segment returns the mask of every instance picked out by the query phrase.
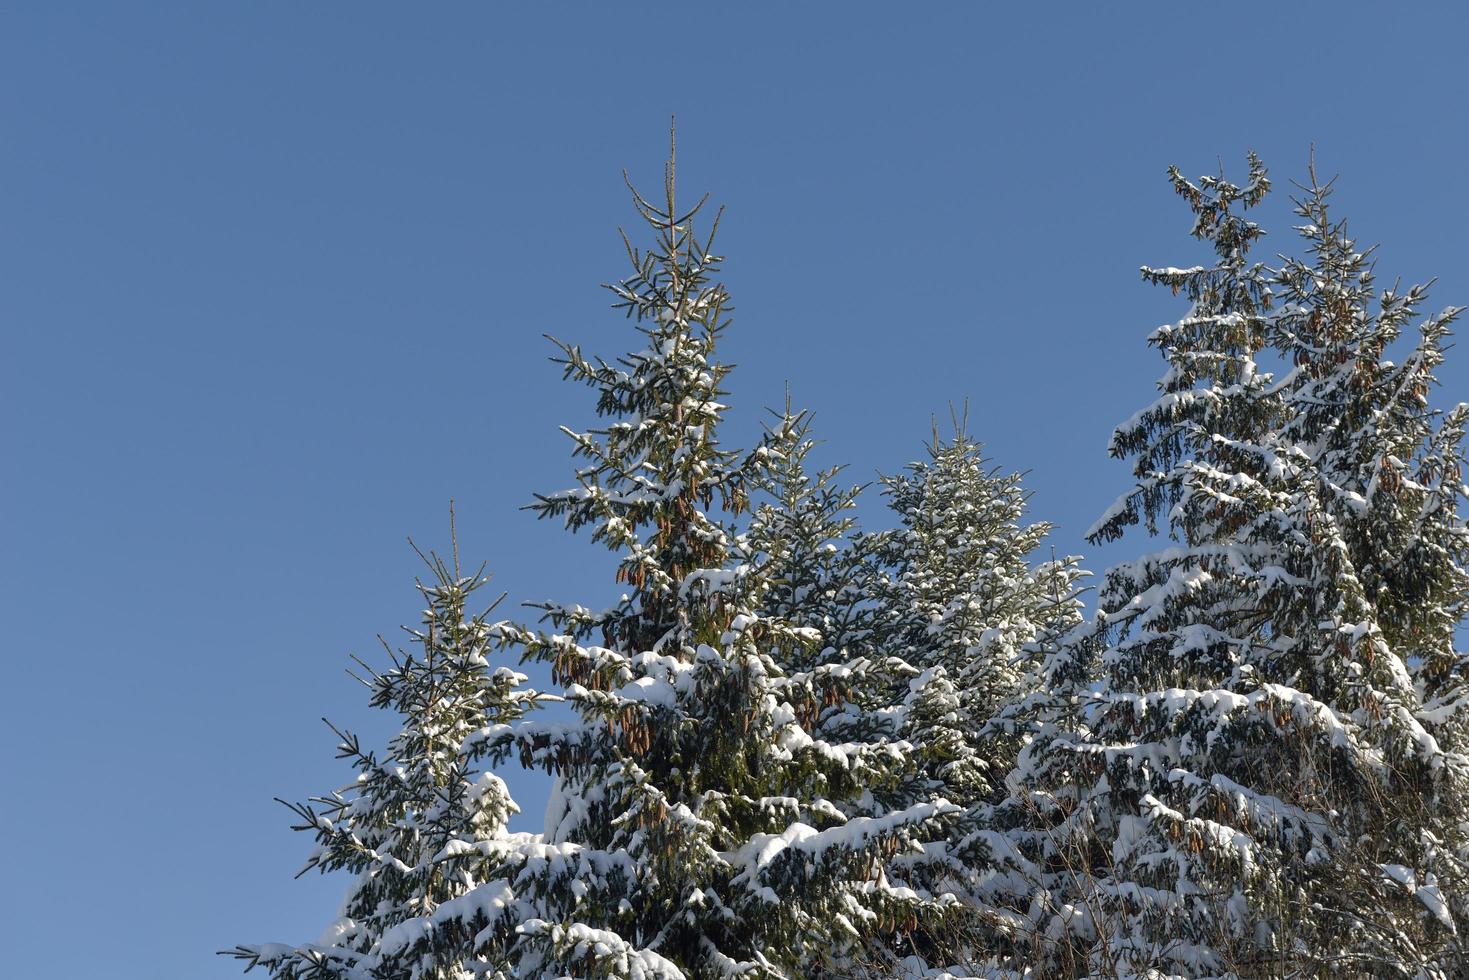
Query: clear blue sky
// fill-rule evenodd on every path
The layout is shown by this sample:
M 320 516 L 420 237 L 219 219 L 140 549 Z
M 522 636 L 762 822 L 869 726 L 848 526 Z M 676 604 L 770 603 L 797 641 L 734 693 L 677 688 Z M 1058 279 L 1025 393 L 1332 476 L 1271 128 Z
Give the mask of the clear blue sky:
M 533 492 L 566 486 L 572 470 L 556 424 L 591 420 L 588 392 L 560 383 L 543 330 L 616 354 L 631 337 L 598 285 L 624 271 L 614 227 L 631 219 L 619 171 L 655 185 L 670 113 L 679 116 L 683 184 L 729 205 L 722 244 L 736 307 L 729 443 L 746 442 L 787 381 L 857 480 L 917 456 L 932 414 L 968 397 L 973 429 L 1003 466 L 1030 470 L 1036 516 L 1058 521 L 1065 552 L 1128 480 L 1103 450 L 1111 425 L 1145 403 L 1161 366 L 1142 338 L 1180 306 L 1138 280 L 1138 265 L 1193 263 L 1185 210 L 1162 179 L 1169 162 L 1195 174 L 1260 151 L 1280 185 L 1302 174 L 1312 140 L 1323 169 L 1343 174 L 1338 201 L 1389 277 L 1439 278 L 1436 301 L 1469 303 L 1465 36 L 1463 5 L 1268 4 L 1048 7 L 1026 4 L 73 4 L 36 1 L 0 11 L 0 369 L 7 788 L 0 796 L 0 971 L 12 977 L 227 978 L 237 969 L 211 952 L 239 941 L 310 940 L 335 913 L 342 881 L 291 878 L 309 848 L 271 796 L 300 798 L 346 781 L 319 715 L 378 737 L 383 731 L 343 666 L 418 612 L 407 536 L 442 546 L 449 497 L 458 499 L 462 550 L 488 560 L 512 601 L 552 597 L 595 604 L 614 594 L 600 551 L 519 510 Z M 1445 403 L 1469 397 L 1469 353 L 1459 352 L 1443 375 Z M 1282 194 L 1269 214 L 1275 247 L 1290 246 Z M 540 784 L 510 779 L 535 807 Z M 1135 536 L 1110 557 L 1147 546 Z

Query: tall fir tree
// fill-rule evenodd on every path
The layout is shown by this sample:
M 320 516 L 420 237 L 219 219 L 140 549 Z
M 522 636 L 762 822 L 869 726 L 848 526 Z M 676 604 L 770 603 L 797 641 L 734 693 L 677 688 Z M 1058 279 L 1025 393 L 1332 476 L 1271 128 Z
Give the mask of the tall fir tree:
M 339 729 L 338 757 L 348 759 L 358 775 L 349 787 L 291 807 L 301 820 L 295 829 L 313 834 L 318 844 L 303 870 L 346 871 L 354 875 L 339 917 L 316 943 L 243 945 L 233 951 L 251 970 L 258 965 L 280 980 L 458 980 L 510 977 L 499 960 L 504 944 L 451 941 L 447 934 L 422 943 L 436 918 L 452 915 L 468 893 L 497 897 L 502 935 L 512 935 L 517 919 L 530 916 L 529 907 L 517 899 L 507 880 L 522 873 L 529 837 L 508 833 L 508 820 L 518 809 L 504 782 L 461 749 L 472 733 L 519 720 L 543 699 L 518 671 L 492 663 L 498 625 L 488 619 L 490 609 L 471 614 L 468 603 L 488 579 L 461 573 L 456 542 L 451 563 L 434 554 L 424 556 L 433 577 L 417 586 L 427 605 L 420 628 L 409 630 L 412 647 L 396 651 L 385 643 L 392 666 L 380 673 L 363 662 L 373 706 L 397 713 L 402 725 L 382 756 L 364 748 L 356 735 Z
M 812 632 L 759 610 L 770 588 L 756 567 L 738 561 L 731 521 L 746 508 L 757 457 L 741 458 L 718 444 L 724 366 L 715 360 L 715 347 L 728 322 L 729 297 L 714 277 L 720 260 L 692 228 L 698 209 L 678 212 L 671 159 L 660 204 L 633 197 L 657 243 L 646 252 L 627 244 L 634 274 L 612 289 L 642 336 L 644 347 L 611 363 L 561 343 L 565 375 L 594 389 L 605 426 L 585 432 L 565 429 L 584 465 L 573 489 L 539 497 L 533 508 L 619 553 L 617 579 L 630 590 L 605 612 L 552 603 L 543 606 L 545 628 L 521 627 L 505 632 L 526 657 L 548 664 L 576 717 L 573 723 L 491 727 L 469 743 L 479 752 L 515 746 L 529 763 L 551 770 L 557 780 L 541 845 L 564 873 L 540 879 L 530 893 L 541 918 L 520 925 L 512 955 L 521 976 L 678 978 L 847 976 L 873 937 L 915 927 L 926 903 L 886 880 L 883 860 L 946 809 L 938 802 L 855 816 L 853 802 L 905 761 L 900 745 L 833 743 L 813 733 L 815 717 L 841 695 L 838 678 L 785 672 L 815 640 Z M 465 935 L 487 927 L 471 915 L 455 925 Z
M 1454 918 L 1436 876 L 1455 862 L 1442 819 L 1465 760 L 1433 738 L 1409 661 L 1420 655 L 1388 640 L 1398 595 L 1383 576 L 1389 565 L 1414 581 L 1419 601 L 1442 608 L 1419 618 L 1420 649 L 1452 649 L 1452 625 L 1463 598 L 1455 517 L 1441 478 L 1433 570 L 1420 577 L 1379 549 L 1351 544 L 1407 531 L 1375 525 L 1406 500 L 1374 502 L 1363 473 L 1398 467 L 1367 404 L 1387 398 L 1390 384 L 1367 396 L 1356 388 L 1386 370 L 1382 344 L 1413 310 L 1387 297 L 1387 325 L 1347 297 L 1355 271 L 1341 263 L 1340 241 L 1316 249 L 1312 266 L 1289 262 L 1277 273 L 1248 257 L 1262 230 L 1240 212 L 1259 204 L 1270 187 L 1264 169 L 1254 157 L 1243 187 L 1217 176 L 1193 183 L 1171 170 L 1171 181 L 1194 213 L 1193 233 L 1216 250 L 1213 267 L 1143 269 L 1143 277 L 1189 297 L 1189 313 L 1149 338 L 1169 363 L 1155 402 L 1116 429 L 1112 454 L 1133 458 L 1137 483 L 1093 528 L 1093 541 L 1116 539 L 1130 524 L 1164 522 L 1177 544 L 1110 569 L 1104 579 L 1095 626 L 1077 631 L 1046 660 L 1045 693 L 1031 699 L 1041 730 L 1022 755 L 1018 783 L 1044 826 L 1032 916 L 1047 969 L 1065 975 L 1450 977 L 1460 968 Z M 1457 437 L 1452 416 L 1429 455 L 1441 461 Z M 1408 454 L 1427 431 L 1407 425 L 1395 450 Z M 1428 422 L 1425 402 L 1385 409 Z M 1289 367 L 1278 379 L 1258 360 L 1263 350 Z M 1443 325 L 1430 323 L 1423 336 L 1432 349 Z M 1334 232 L 1303 229 L 1319 245 Z

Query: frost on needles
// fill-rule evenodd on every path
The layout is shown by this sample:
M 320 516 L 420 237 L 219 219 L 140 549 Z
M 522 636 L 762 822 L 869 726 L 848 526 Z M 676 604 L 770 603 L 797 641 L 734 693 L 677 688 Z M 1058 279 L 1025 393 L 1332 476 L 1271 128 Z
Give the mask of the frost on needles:
M 903 472 L 879 479 L 893 526 L 864 532 L 854 517 L 863 488 L 813 464 L 812 415 L 785 406 L 750 452 L 721 444 L 727 366 L 716 355 L 731 312 L 714 245 L 719 217 L 677 208 L 672 158 L 656 202 L 632 192 L 642 234 L 625 238 L 632 273 L 611 287 L 633 349 L 610 360 L 556 340 L 565 378 L 592 391 L 598 422 L 564 429 L 578 464 L 568 488 L 535 496 L 532 511 L 612 551 L 622 598 L 599 612 L 575 602 L 537 602 L 529 620 L 493 620 L 473 604 L 485 577 L 429 553 L 422 622 L 367 680 L 373 705 L 396 713 L 401 728 L 380 756 L 340 730 L 339 753 L 357 773 L 350 788 L 291 807 L 317 845 L 306 866 L 353 876 L 339 916 L 315 944 L 240 946 L 230 953 L 282 980 L 450 980 L 532 978 L 896 980 L 984 978 L 1347 977 L 1447 980 L 1468 976 L 1463 931 L 1469 920 L 1469 659 L 1454 644 L 1469 598 L 1461 468 L 1468 409 L 1436 410 L 1430 398 L 1456 308 L 1428 314 L 1423 287 L 1382 287 L 1313 174 L 1296 198 L 1300 256 L 1261 261 L 1255 212 L 1271 185 L 1253 156 L 1245 183 L 1170 174 L 1213 264 L 1142 270 L 1189 304 L 1180 319 L 1148 337 L 1167 365 L 1152 402 L 1116 429 L 1111 454 L 1132 461 L 1135 482 L 1091 529 L 1092 542 L 1118 539 L 1134 524 L 1169 540 L 1106 571 L 1088 619 L 1078 558 L 1048 556 L 1049 524 L 1029 521 L 1021 477 L 989 463 L 963 420 Z M 514 802 L 500 773 L 517 766 L 549 772 L 554 786 L 541 833 L 510 833 Z M 532 691 L 516 665 L 546 666 L 556 694 Z

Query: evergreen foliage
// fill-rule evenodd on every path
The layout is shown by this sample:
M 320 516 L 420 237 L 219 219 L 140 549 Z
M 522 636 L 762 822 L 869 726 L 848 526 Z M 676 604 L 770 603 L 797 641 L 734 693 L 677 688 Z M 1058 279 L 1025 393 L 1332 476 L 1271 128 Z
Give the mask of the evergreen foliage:
M 817 442 L 810 436 L 810 416 L 791 413 L 789 406 L 757 454 L 751 483 L 765 499 L 754 510 L 748 531 L 738 540 L 742 555 L 763 589 L 758 598 L 761 613 L 802 630 L 807 642 L 785 648 L 780 666 L 791 685 L 824 693 L 819 703 L 810 702 L 803 723 L 815 735 L 834 744 L 871 747 L 871 751 L 895 756 L 887 780 L 868 781 L 859 797 L 842 803 L 848 816 L 875 815 L 940 797 L 919 780 L 918 747 L 900 740 L 906 709 L 893 692 L 904 690 L 915 671 L 885 645 L 880 634 L 881 551 L 886 536 L 860 533 L 853 513 L 863 487 L 837 487 L 841 466 L 809 473 L 805 461 Z
M 643 338 L 644 348 L 611 364 L 562 343 L 566 376 L 594 388 L 605 426 L 585 432 L 565 430 L 585 464 L 574 489 L 539 497 L 535 509 L 619 553 L 618 579 L 630 589 L 614 607 L 596 614 L 580 606 L 545 604 L 545 628 L 507 631 L 527 657 L 547 663 L 579 720 L 571 725 L 531 727 L 512 735 L 528 763 L 554 772 L 558 788 L 547 816 L 545 846 L 576 850 L 579 870 L 552 894 L 537 895 L 545 918 L 521 928 L 525 975 L 716 977 L 838 977 L 859 946 L 911 923 L 924 903 L 885 880 L 882 859 L 946 809 L 940 800 L 875 813 L 854 803 L 905 761 L 900 746 L 830 741 L 813 731 L 819 713 L 842 699 L 841 677 L 791 670 L 819 640 L 814 631 L 761 610 L 772 587 L 756 567 L 739 561 L 730 519 L 744 511 L 765 453 L 742 458 L 718 445 L 724 367 L 714 357 L 730 309 L 710 235 L 699 239 L 692 225 L 699 208 L 678 212 L 671 161 L 660 204 L 634 194 L 634 203 L 657 243 L 647 252 L 628 245 L 634 274 L 612 289 Z
M 761 607 L 764 614 L 820 634 L 820 640 L 796 648 L 784 667 L 791 672 L 811 671 L 840 661 L 849 654 L 871 654 L 875 640 L 881 536 L 861 534 L 854 513 L 863 487 L 840 487 L 835 483 L 844 466 L 809 472 L 806 459 L 817 444 L 811 433 L 811 414 L 792 412 L 788 397 L 786 409 L 757 452 L 750 484 L 760 494 L 747 531 L 740 542 L 747 563 L 757 570 L 765 587 Z
M 786 412 L 768 434 L 753 481 L 767 499 L 756 508 L 742 546 L 766 586 L 761 610 L 807 631 L 812 642 L 792 649 L 784 668 L 793 680 L 830 692 L 808 724 L 814 735 L 830 742 L 888 753 L 896 764 L 888 766 L 888 779 L 868 781 L 861 795 L 842 804 L 848 816 L 875 816 L 927 803 L 942 803 L 944 812 L 926 834 L 913 836 L 887 861 L 887 876 L 928 900 L 930 914 L 916 918 L 899 942 L 868 943 L 848 967 L 848 975 L 880 977 L 929 975 L 923 954 L 942 955 L 948 930 L 960 907 L 951 890 L 930 888 L 924 874 L 948 853 L 944 843 L 960 810 L 942 795 L 942 783 L 928 776 L 924 759 L 933 758 L 935 747 L 908 738 L 915 728 L 912 683 L 921 673 L 899 655 L 885 635 L 884 554 L 892 547 L 888 533 L 862 534 L 852 513 L 864 488 L 836 486 L 841 467 L 809 472 L 805 461 L 817 442 L 810 435 L 810 415 L 791 412 L 788 396 Z
M 946 823 L 947 837 L 899 860 L 907 880 L 924 892 L 960 899 L 967 915 L 950 916 L 948 938 L 962 936 L 961 949 L 972 965 L 991 961 L 1016 928 L 1013 907 L 1029 885 L 1015 879 L 1015 816 L 1004 809 L 1005 781 L 1024 742 L 1024 731 L 1009 713 L 1039 682 L 1039 651 L 1081 622 L 1079 586 L 1084 574 L 1076 557 L 1031 563 L 1053 526 L 1045 522 L 1024 523 L 1029 498 L 1018 473 L 1004 473 L 984 459 L 981 446 L 967 434 L 967 418 L 955 417 L 953 437 L 942 442 L 936 428 L 926 458 L 881 481 L 898 526 L 878 536 L 879 649 L 904 670 L 902 689 L 895 693 L 903 738 L 919 748 L 910 783 L 914 798 L 939 796 L 960 807 Z
M 466 576 L 460 570 L 456 545 L 451 563 L 433 554 L 424 556 L 433 578 L 417 586 L 427 604 L 420 627 L 409 631 L 413 648 L 396 652 L 384 642 L 392 667 L 380 673 L 366 666 L 372 706 L 395 712 L 403 724 L 382 757 L 364 748 L 355 734 L 337 729 L 339 758 L 349 759 L 358 776 L 348 788 L 304 803 L 288 804 L 301 820 L 295 829 L 312 833 L 318 842 L 303 871 L 345 871 L 355 876 L 339 917 L 317 943 L 301 946 L 270 944 L 239 947 L 233 952 L 251 968 L 259 965 L 281 980 L 361 980 L 384 977 L 444 980 L 506 975 L 495 968 L 496 947 L 419 940 L 446 908 L 452 910 L 468 894 L 492 882 L 509 916 L 525 911 L 509 890 L 505 878 L 518 870 L 524 839 L 507 833 L 508 817 L 518 810 L 501 778 L 481 766 L 460 748 L 467 736 L 488 726 L 510 724 L 538 705 L 543 696 L 524 687 L 525 675 L 490 663 L 498 624 L 488 621 L 489 610 L 470 614 L 470 597 L 488 581 L 481 572 Z
M 1459 873 L 1462 851 L 1456 848 L 1464 757 L 1437 740 L 1427 726 L 1444 711 L 1426 704 L 1410 663 L 1454 661 L 1452 628 L 1464 600 L 1457 478 L 1442 467 L 1458 453 L 1459 410 L 1435 430 L 1425 388 L 1449 314 L 1424 322 L 1419 349 L 1401 367 L 1382 360 L 1384 349 L 1416 311 L 1422 291 L 1382 295 L 1378 314 L 1369 313 L 1370 275 L 1340 226 L 1325 222 L 1325 189 L 1313 185 L 1300 206 L 1312 257 L 1273 271 L 1248 257 L 1262 230 L 1244 216 L 1270 189 L 1264 169 L 1252 156 L 1248 183 L 1170 177 L 1196 217 L 1193 232 L 1217 252 L 1213 267 L 1143 269 L 1144 278 L 1187 295 L 1188 315 L 1149 338 L 1169 363 L 1156 400 L 1115 431 L 1113 455 L 1133 458 L 1137 484 L 1097 523 L 1092 540 L 1116 538 L 1128 524 L 1166 525 L 1176 544 L 1107 571 L 1093 629 L 1077 631 L 1046 663 L 1052 715 L 1022 758 L 1031 801 L 1051 820 L 1046 888 L 1038 893 L 1037 926 L 1055 970 L 1109 975 L 1254 976 L 1316 975 L 1325 969 L 1372 977 L 1449 977 L 1463 965 L 1458 928 L 1440 882 Z M 1264 350 L 1289 366 L 1278 378 L 1258 360 Z M 1408 615 L 1393 594 L 1441 609 Z
M 1023 479 L 988 462 L 964 419 L 903 472 L 879 478 L 894 526 L 865 532 L 855 520 L 863 488 L 841 484 L 842 468 L 813 469 L 811 415 L 785 406 L 750 453 L 720 443 L 728 368 L 716 355 L 732 311 L 713 244 L 719 216 L 698 236 L 703 204 L 679 211 L 671 156 L 658 202 L 631 195 L 651 246 L 623 237 L 633 272 L 610 288 L 634 329 L 636 350 L 609 361 L 555 340 L 564 377 L 594 392 L 598 424 L 563 430 L 578 461 L 572 488 L 535 497 L 530 510 L 611 550 L 622 595 L 607 609 L 545 601 L 538 622 L 494 621 L 469 607 L 485 578 L 429 553 L 423 621 L 385 671 L 370 671 L 371 704 L 397 713 L 401 727 L 380 757 L 341 730 L 339 752 L 357 771 L 352 786 L 291 807 L 318 845 L 304 868 L 353 876 L 339 918 L 315 944 L 239 946 L 229 953 L 281 980 L 440 980 L 562 978 L 834 980 L 1345 977 L 1456 980 L 1469 966 L 1469 658 L 1455 643 L 1469 605 L 1469 532 L 1461 518 L 1467 406 L 1439 410 L 1430 397 L 1458 308 L 1428 314 L 1426 287 L 1378 286 L 1370 250 L 1357 247 L 1313 170 L 1294 202 L 1300 255 L 1257 258 L 1270 179 L 1252 154 L 1246 182 L 1168 174 L 1212 263 L 1141 270 L 1144 280 L 1185 296 L 1188 311 L 1148 337 L 1167 365 L 1153 401 L 1114 430 L 1111 455 L 1132 461 L 1134 483 L 1088 532 L 1093 544 L 1117 540 L 1136 524 L 1169 540 L 1105 572 L 1092 619 L 1083 617 L 1079 558 L 1035 559 L 1053 528 L 1030 519 Z M 508 831 L 516 805 L 496 770 L 512 765 L 549 772 L 554 786 L 540 834 Z M 545 665 L 558 695 L 537 693 L 501 657 Z M 532 710 L 564 701 L 561 717 Z
M 935 432 L 927 460 L 911 463 L 905 473 L 883 478 L 884 490 L 899 527 L 882 540 L 880 559 L 886 570 L 880 586 L 882 649 L 912 666 L 914 676 L 909 684 L 907 737 L 924 748 L 925 761 L 936 792 L 965 807 L 992 798 L 1013 763 L 1014 743 L 995 723 L 1004 708 L 1020 699 L 1033 672 L 1029 657 L 1037 639 L 1068 629 L 1080 620 L 1075 588 L 1080 575 L 1076 557 L 1032 566 L 1031 559 L 1053 527 L 1047 522 L 1023 524 L 1029 495 L 1017 473 L 1003 473 L 985 460 L 980 446 L 967 435 L 965 423 L 956 418 L 954 437 L 942 443 Z

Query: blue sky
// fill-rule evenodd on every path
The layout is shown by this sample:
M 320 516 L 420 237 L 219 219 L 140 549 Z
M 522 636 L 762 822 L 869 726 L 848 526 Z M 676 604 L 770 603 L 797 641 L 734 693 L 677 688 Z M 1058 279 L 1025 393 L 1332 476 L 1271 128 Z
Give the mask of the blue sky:
M 335 913 L 342 881 L 292 877 L 309 847 L 271 797 L 304 798 L 347 780 L 320 715 L 378 739 L 386 731 L 342 668 L 418 612 L 407 534 L 427 546 L 447 542 L 447 500 L 457 499 L 462 552 L 487 561 L 512 603 L 550 597 L 596 605 L 615 594 L 601 552 L 518 509 L 533 493 L 568 485 L 572 468 L 556 425 L 591 421 L 588 392 L 560 383 L 543 331 L 617 354 L 633 339 L 598 285 L 624 272 L 615 227 L 633 219 L 619 173 L 656 184 L 670 113 L 679 116 L 682 185 L 728 205 L 721 246 L 737 311 L 725 353 L 735 363 L 727 444 L 747 444 L 789 380 L 797 403 L 816 409 L 826 461 L 849 461 L 854 481 L 918 456 L 932 415 L 968 398 L 973 429 L 1000 465 L 1030 471 L 1035 516 L 1059 522 L 1058 549 L 1086 553 L 1093 568 L 1147 546 L 1139 536 L 1097 553 L 1080 536 L 1128 479 L 1104 450 L 1110 427 L 1146 402 L 1161 366 L 1142 338 L 1181 307 L 1138 281 L 1141 263 L 1187 265 L 1201 257 L 1163 170 L 1242 172 L 1245 150 L 1259 151 L 1282 189 L 1302 175 L 1312 141 L 1322 170 L 1342 174 L 1337 202 L 1389 278 L 1437 279 L 1436 304 L 1469 303 L 1463 6 L 1275 5 L 700 5 L 32 4 L 0 10 L 0 430 L 8 786 L 1 813 L 0 931 L 7 975 L 33 977 L 85 968 L 118 978 L 229 978 L 237 968 L 211 952 L 239 941 L 310 940 Z M 1456 351 L 1443 375 L 1442 403 L 1469 398 L 1469 360 Z M 1292 247 L 1283 192 L 1265 212 L 1272 250 Z M 511 776 L 533 809 L 543 788 Z

